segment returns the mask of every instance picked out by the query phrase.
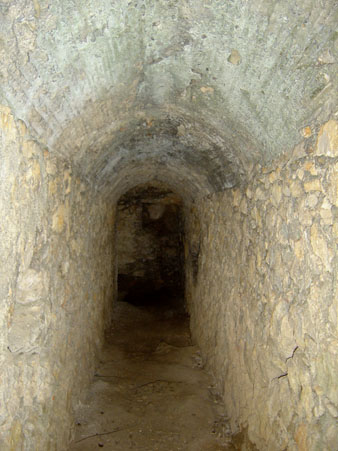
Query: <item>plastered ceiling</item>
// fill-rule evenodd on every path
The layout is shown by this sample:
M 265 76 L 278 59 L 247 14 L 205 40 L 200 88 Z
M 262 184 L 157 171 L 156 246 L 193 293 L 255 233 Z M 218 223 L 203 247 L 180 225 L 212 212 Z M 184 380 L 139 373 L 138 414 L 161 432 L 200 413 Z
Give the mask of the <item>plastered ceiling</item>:
M 302 138 L 302 129 L 309 125 L 314 128 L 334 114 L 337 101 L 337 2 L 333 0 L 274 1 L 270 0 L 132 0 L 19 0 L 13 1 L 1 0 L 0 5 L 0 100 L 25 122 L 33 137 L 49 149 L 70 160 L 81 174 L 98 188 L 108 194 L 120 194 L 136 184 L 155 178 L 163 180 L 187 196 L 221 190 L 239 182 L 251 162 L 260 161 L 265 162 L 290 149 Z

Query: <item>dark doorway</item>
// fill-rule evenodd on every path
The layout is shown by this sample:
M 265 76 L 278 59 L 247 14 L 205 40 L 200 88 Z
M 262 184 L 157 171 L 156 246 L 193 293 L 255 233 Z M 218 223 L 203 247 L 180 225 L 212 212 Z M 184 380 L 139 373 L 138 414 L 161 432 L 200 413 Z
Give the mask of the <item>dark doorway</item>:
M 117 238 L 118 270 L 118 299 L 136 305 L 151 305 L 171 299 L 184 299 L 184 266 L 183 233 L 184 229 L 183 218 L 183 208 L 181 198 L 164 185 L 158 182 L 140 185 L 124 194 L 120 199 L 118 203 Z

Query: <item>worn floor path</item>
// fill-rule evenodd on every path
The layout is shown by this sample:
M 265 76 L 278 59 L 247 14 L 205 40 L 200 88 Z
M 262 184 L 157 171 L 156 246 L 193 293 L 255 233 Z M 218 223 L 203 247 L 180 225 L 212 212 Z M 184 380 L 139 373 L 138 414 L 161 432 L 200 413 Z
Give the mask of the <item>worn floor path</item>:
M 108 337 L 101 364 L 90 388 L 86 402 L 77 412 L 76 437 L 68 451 L 91 451 L 100 448 L 117 451 L 135 450 L 140 451 L 174 451 L 179 450 L 190 451 L 216 451 L 241 449 L 231 443 L 227 423 L 222 416 L 222 407 L 214 391 L 210 377 L 201 366 L 201 359 L 197 347 L 191 344 L 187 317 L 173 308 L 173 303 L 163 303 L 161 308 L 150 306 L 137 307 L 125 302 L 117 302 L 112 330 Z

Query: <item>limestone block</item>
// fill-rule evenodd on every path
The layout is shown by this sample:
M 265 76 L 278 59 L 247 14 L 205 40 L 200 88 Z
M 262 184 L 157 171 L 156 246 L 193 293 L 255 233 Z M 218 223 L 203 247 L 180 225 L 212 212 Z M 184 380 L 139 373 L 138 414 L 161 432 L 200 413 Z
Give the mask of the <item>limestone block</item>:
M 297 427 L 294 437 L 294 438 L 297 444 L 297 451 L 308 451 L 308 429 L 306 424 L 302 423 Z
M 54 195 L 57 193 L 58 187 L 57 180 L 50 180 L 48 183 L 48 189 L 49 195 L 53 196 Z
M 332 157 L 338 156 L 338 122 L 334 120 L 331 120 L 325 124 L 321 129 L 318 135 L 316 150 L 316 154 L 321 155 L 326 155 Z
M 17 305 L 12 316 L 12 321 L 8 336 L 8 342 L 10 351 L 14 353 L 30 353 L 39 352 L 39 349 L 42 343 L 41 341 L 44 328 L 44 310 L 43 306 L 36 303 L 30 306 Z
M 300 406 L 304 413 L 307 420 L 307 421 L 311 421 L 313 414 L 313 410 L 315 406 L 314 395 L 312 388 L 310 385 L 305 385 L 307 386 L 302 386 L 302 389 L 300 399 Z
M 324 403 L 326 408 L 332 417 L 338 419 L 338 406 L 336 405 L 335 405 L 327 399 L 324 399 Z
M 306 193 L 313 191 L 322 191 L 322 187 L 321 183 L 319 179 L 314 179 L 310 181 L 304 183 L 304 189 Z
M 303 189 L 301 183 L 298 181 L 300 180 L 291 180 L 290 187 L 291 196 L 297 198 L 303 196 Z
M 311 226 L 313 222 L 313 214 L 312 212 L 305 209 L 300 208 L 299 211 L 298 216 L 299 214 L 299 219 L 300 223 L 304 226 Z M 300 207 L 305 203 L 302 203 L 304 202 L 300 203 Z
M 46 164 L 46 171 L 48 175 L 56 175 L 57 173 L 57 166 L 56 162 L 53 158 L 49 157 L 49 153 L 48 152 L 45 154 Z
M 236 207 L 238 207 L 240 204 L 242 196 L 241 195 L 241 191 L 239 189 L 235 189 L 234 191 L 233 189 L 233 205 Z
M 246 195 L 248 199 L 251 199 L 253 195 L 253 194 L 252 190 L 248 187 L 246 190 Z
M 65 222 L 66 210 L 65 205 L 59 205 L 57 209 L 53 216 L 52 221 L 52 229 L 56 232 L 61 234 L 65 226 Z
M 290 387 L 292 391 L 292 395 L 294 398 L 296 403 L 298 403 L 302 389 L 302 386 L 300 382 L 298 372 L 299 374 L 299 366 L 298 368 L 297 363 L 293 358 L 286 362 L 288 375 L 288 379 Z
M 258 200 L 264 200 L 266 197 L 266 192 L 265 194 L 261 187 L 257 187 L 255 191 L 255 199 Z
M 23 155 L 27 158 L 32 158 L 35 154 L 39 153 L 39 147 L 36 143 L 35 141 L 29 140 L 24 140 L 21 147 Z
M 248 211 L 247 201 L 245 197 L 243 197 L 239 208 L 242 214 L 246 215 Z
M 318 173 L 315 167 L 314 161 L 306 161 L 303 167 L 304 167 L 304 170 L 308 172 L 312 175 L 314 176 L 318 175 Z
M 291 195 L 291 193 L 290 189 L 288 185 L 283 185 L 282 190 L 283 196 L 287 196 L 287 197 Z
M 314 254 L 318 256 L 322 262 L 326 270 L 329 271 L 331 270 L 331 256 L 325 238 L 319 228 L 317 224 L 313 224 L 311 228 L 311 232 L 310 237 L 311 244 Z
M 282 188 L 280 185 L 276 184 L 275 183 L 272 187 L 271 192 L 271 199 L 277 208 L 282 198 Z
M 293 243 L 301 239 L 303 234 L 303 230 L 297 218 L 290 218 L 287 222 L 287 235 L 289 240 L 289 244 L 292 246 Z
M 17 302 L 21 304 L 29 304 L 29 303 L 41 300 L 45 300 L 48 292 L 47 275 L 45 271 L 41 271 L 39 272 L 33 269 L 27 269 L 24 273 L 19 275 L 18 279 L 17 292 Z
M 303 260 L 304 256 L 304 243 L 303 239 L 300 239 L 295 242 L 294 243 L 294 251 L 297 258 L 297 259 L 302 260 Z
M 306 206 L 309 208 L 315 208 L 318 203 L 319 197 L 318 199 L 318 195 L 314 194 L 310 194 L 306 199 Z
M 64 191 L 64 192 L 66 195 L 70 193 L 71 191 L 71 187 L 72 175 L 71 170 L 67 169 L 69 170 L 64 171 L 63 177 Z
M 15 142 L 17 138 L 17 130 L 13 115 L 11 114 L 11 110 L 8 106 L 0 105 L 0 131 L 3 131 L 6 142 L 8 144 L 11 142 Z
M 328 201 L 333 205 L 337 207 L 338 207 L 338 162 L 337 162 L 329 169 L 328 174 L 328 182 L 324 188 L 325 193 L 327 196 Z
M 322 219 L 324 224 L 329 225 L 333 223 L 333 216 L 331 210 L 325 208 L 321 208 L 320 211 L 320 215 Z
M 297 344 L 294 337 L 294 331 L 292 326 L 290 323 L 288 316 L 284 316 L 281 321 L 280 330 L 280 345 L 283 350 L 284 350 L 286 357 L 285 359 L 288 359 L 293 353 L 297 346 Z

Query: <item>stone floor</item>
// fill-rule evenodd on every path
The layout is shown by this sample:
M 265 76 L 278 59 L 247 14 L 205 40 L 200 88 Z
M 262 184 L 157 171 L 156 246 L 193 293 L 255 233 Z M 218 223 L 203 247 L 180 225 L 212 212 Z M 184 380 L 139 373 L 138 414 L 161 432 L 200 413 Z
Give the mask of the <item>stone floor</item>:
M 158 451 L 180 450 L 189 451 L 213 451 L 245 449 L 231 441 L 228 424 L 223 414 L 223 407 L 213 387 L 211 378 L 203 368 L 198 348 L 191 343 L 187 316 L 177 308 L 174 301 L 161 303 L 161 309 L 154 303 L 147 306 L 138 306 L 123 302 L 116 303 L 115 316 L 111 331 L 107 337 L 107 343 L 101 362 L 89 391 L 85 404 L 80 407 L 76 416 L 76 436 L 68 451 L 87 451 L 99 448 L 117 451 L 137 450 Z

